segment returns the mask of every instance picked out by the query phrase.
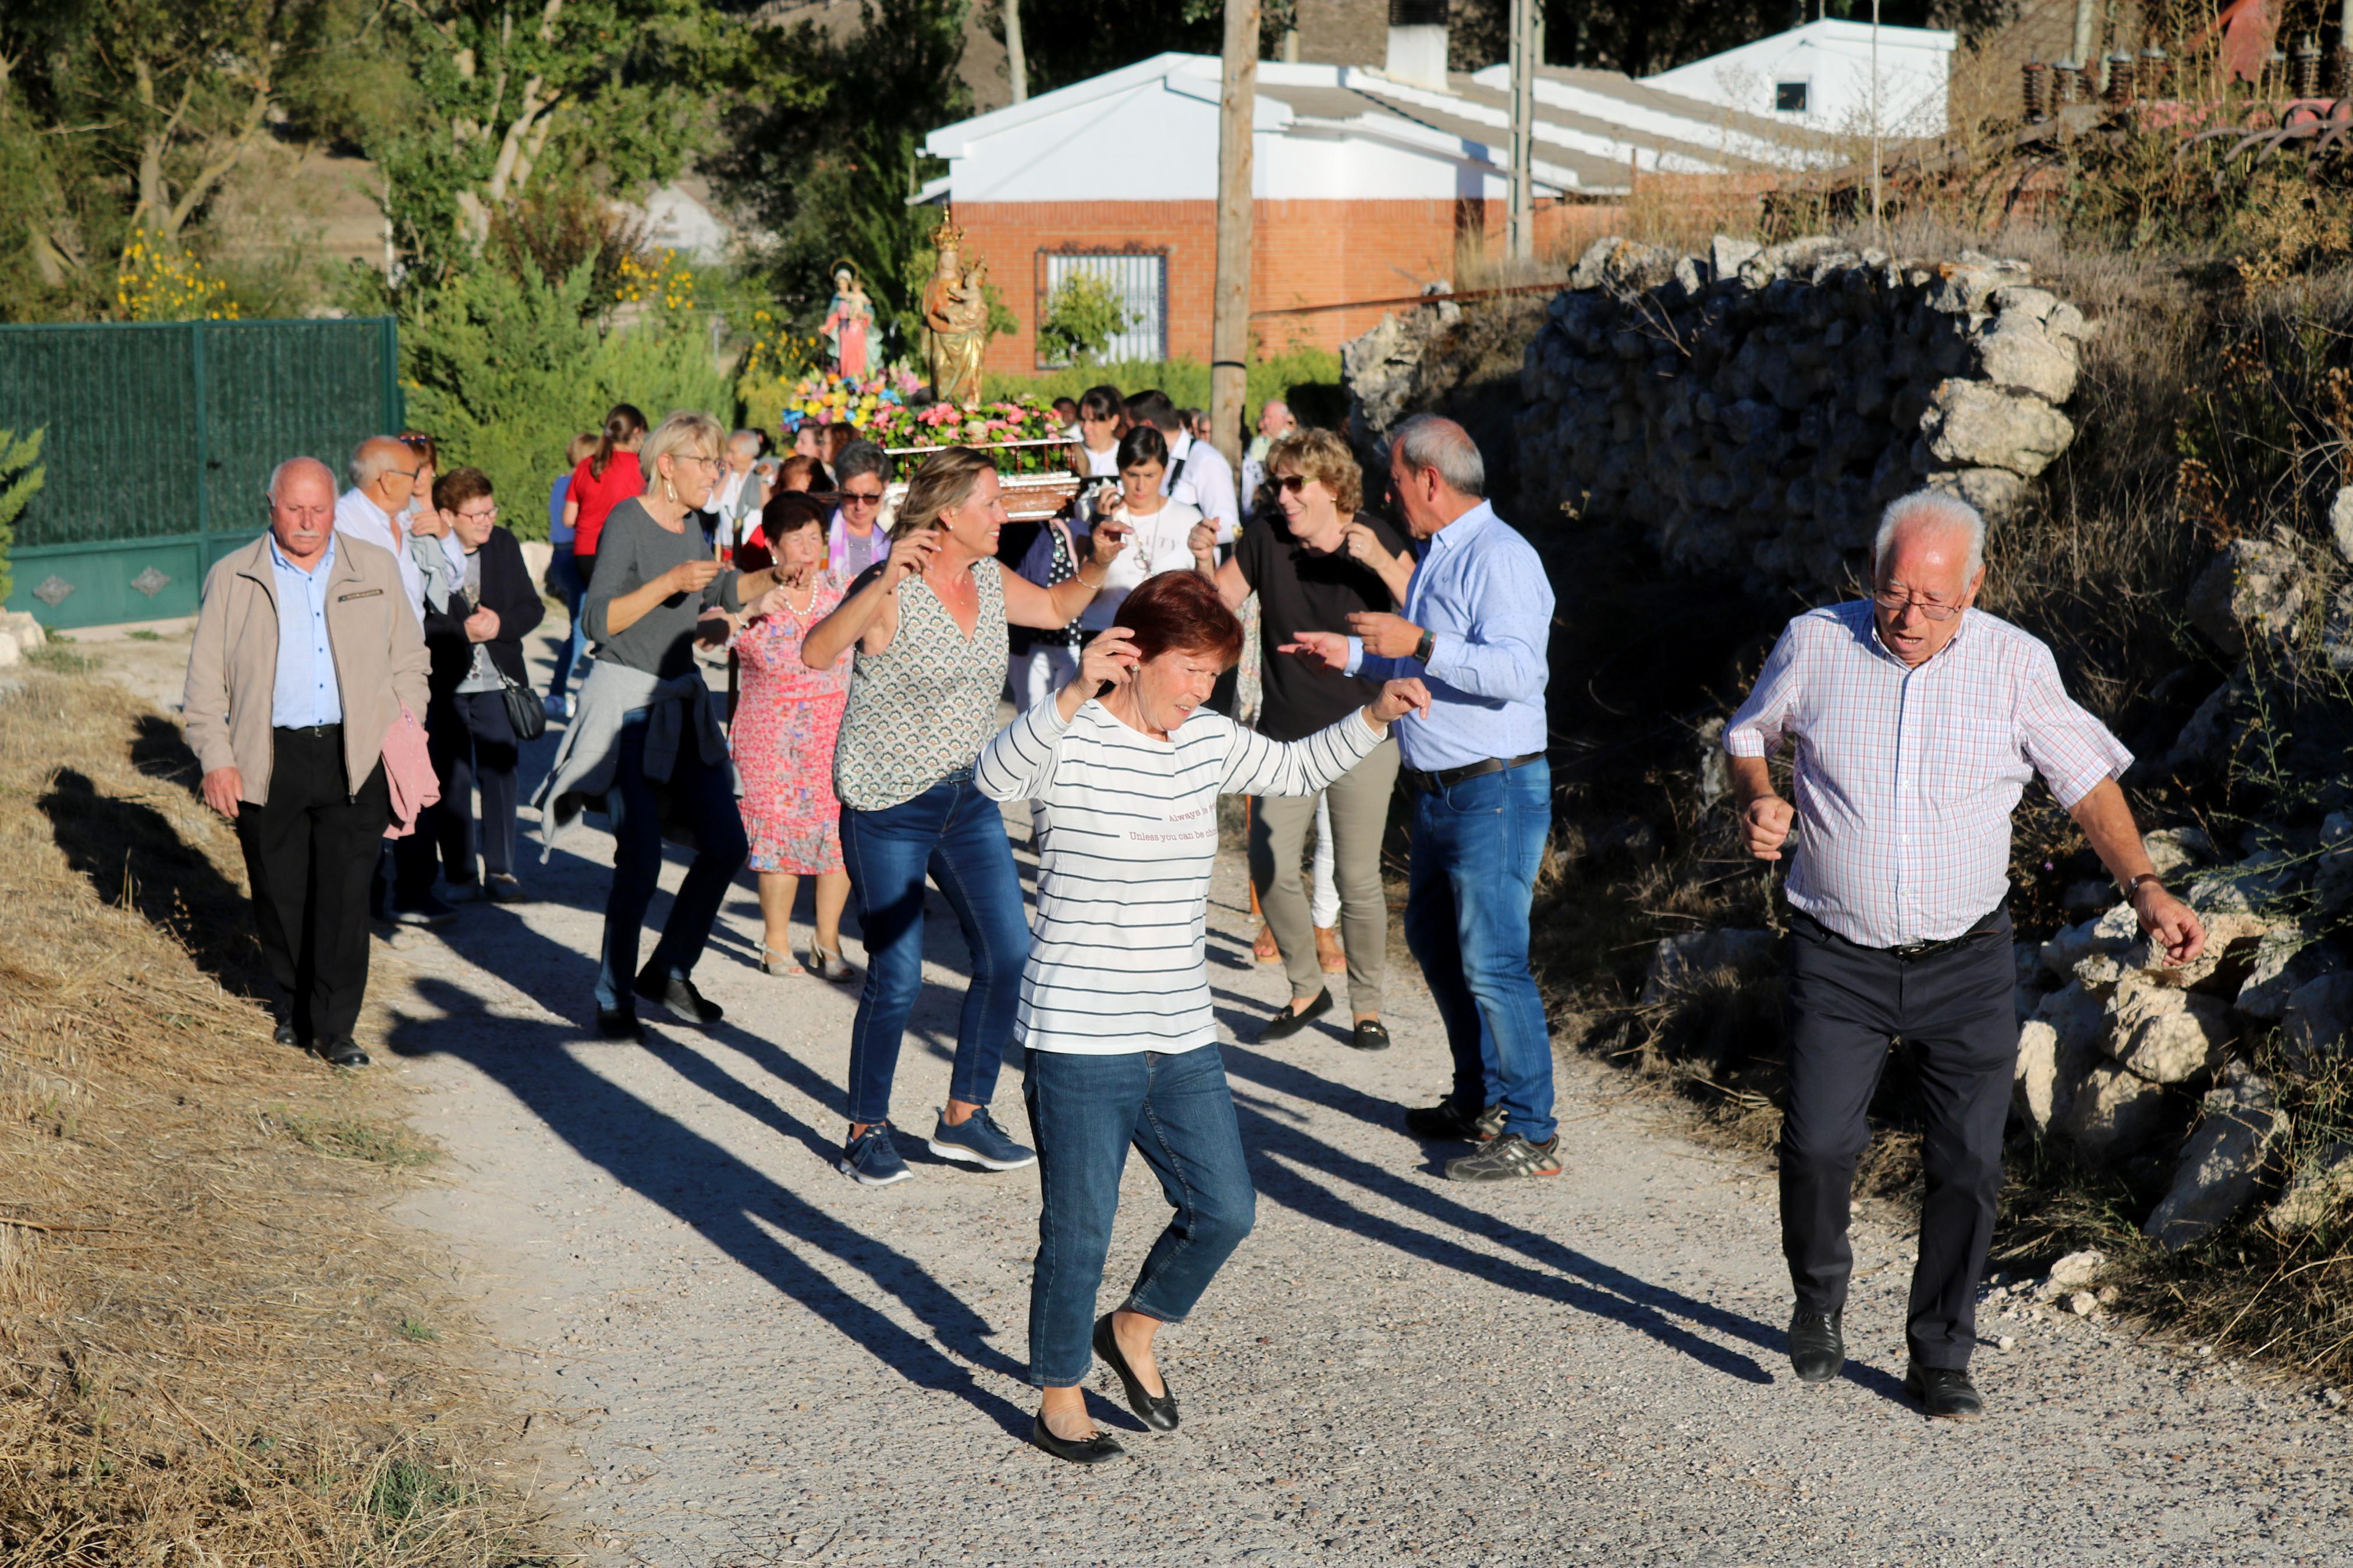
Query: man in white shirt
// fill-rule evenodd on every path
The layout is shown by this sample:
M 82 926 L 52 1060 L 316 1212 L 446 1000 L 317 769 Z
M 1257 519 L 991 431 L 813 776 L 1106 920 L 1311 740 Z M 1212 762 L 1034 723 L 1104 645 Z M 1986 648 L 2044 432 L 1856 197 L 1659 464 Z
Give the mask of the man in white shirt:
M 1168 447 L 1168 470 L 1161 484 L 1163 494 L 1189 505 L 1218 524 L 1218 543 L 1229 546 L 1239 535 L 1240 517 L 1233 468 L 1214 447 L 1191 436 L 1171 399 L 1156 389 L 1132 395 L 1126 405 L 1131 425 L 1150 424 L 1160 430 Z
M 334 510 L 335 529 L 388 552 L 393 556 L 414 616 L 422 626 L 425 605 L 425 584 L 422 569 L 412 555 L 406 532 L 400 521 L 413 496 L 419 469 L 418 455 L 408 446 L 394 437 L 383 436 L 365 438 L 354 451 L 348 468 L 353 487 L 339 499 Z
M 1245 503 L 1253 502 L 1265 479 L 1265 459 L 1274 442 L 1297 427 L 1297 421 L 1283 400 L 1274 397 L 1262 405 L 1257 426 L 1259 434 L 1248 446 L 1242 461 L 1240 478 L 1240 497 Z
M 762 488 L 753 471 L 759 456 L 760 436 L 752 430 L 739 429 L 731 436 L 723 453 L 721 482 L 706 510 L 716 517 L 715 542 L 722 550 L 732 552 L 744 531 L 745 514 L 757 514 L 762 505 Z

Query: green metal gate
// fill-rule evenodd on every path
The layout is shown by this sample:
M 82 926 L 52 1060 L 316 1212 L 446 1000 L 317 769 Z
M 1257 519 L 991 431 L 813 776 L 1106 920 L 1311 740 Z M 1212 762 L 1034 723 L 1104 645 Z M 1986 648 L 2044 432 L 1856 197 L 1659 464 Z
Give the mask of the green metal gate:
M 400 429 L 403 418 L 393 319 L 0 326 L 0 429 L 44 429 L 45 483 L 18 521 L 8 610 L 28 610 L 47 626 L 69 627 L 193 615 L 206 574 L 216 557 L 251 540 L 267 521 L 263 489 L 271 469 L 290 456 L 317 456 L 339 475 L 360 439 Z

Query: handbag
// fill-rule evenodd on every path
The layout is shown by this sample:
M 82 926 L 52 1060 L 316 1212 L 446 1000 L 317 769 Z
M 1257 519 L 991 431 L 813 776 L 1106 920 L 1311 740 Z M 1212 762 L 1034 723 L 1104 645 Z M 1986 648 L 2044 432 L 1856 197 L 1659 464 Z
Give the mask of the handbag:
M 528 742 L 541 739 L 546 731 L 547 715 L 542 701 L 527 682 L 518 683 L 505 674 L 492 659 L 492 667 L 501 679 L 502 699 L 508 719 L 519 742 Z

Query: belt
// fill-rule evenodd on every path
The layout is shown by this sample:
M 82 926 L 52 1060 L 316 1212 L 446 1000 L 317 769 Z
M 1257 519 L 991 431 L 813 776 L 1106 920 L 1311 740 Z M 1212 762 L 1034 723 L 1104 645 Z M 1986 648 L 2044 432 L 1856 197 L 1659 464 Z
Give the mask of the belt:
M 276 733 L 319 741 L 335 740 L 341 737 L 343 726 L 339 722 L 301 726 L 274 726 Z
M 1804 921 L 1832 941 L 1864 951 L 1883 953 L 1907 963 L 1950 950 L 1988 933 L 2007 910 L 2007 897 L 1968 930 L 1952 938 L 1906 943 L 1883 948 L 1873 948 L 1843 937 L 1803 911 L 1795 910 L 1791 911 L 1793 919 Z
M 1538 752 L 1507 759 L 1489 758 L 1456 768 L 1429 772 L 1405 767 L 1400 769 L 1401 781 L 1409 791 L 1430 792 L 1443 789 L 1467 779 L 1511 770 L 1541 759 L 1545 753 Z

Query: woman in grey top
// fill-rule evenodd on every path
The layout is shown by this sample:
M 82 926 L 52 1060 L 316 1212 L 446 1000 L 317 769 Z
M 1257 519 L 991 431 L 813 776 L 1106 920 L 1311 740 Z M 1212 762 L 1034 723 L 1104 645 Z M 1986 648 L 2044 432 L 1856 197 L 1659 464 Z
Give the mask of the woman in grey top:
M 974 763 L 995 731 L 1008 649 L 1008 623 L 1048 630 L 1069 624 L 1095 595 L 1127 539 L 1120 524 L 1098 527 L 1076 577 L 1047 589 L 1000 569 L 994 554 L 1006 517 L 994 460 L 982 450 L 950 447 L 929 456 L 914 474 L 893 526 L 889 556 L 860 577 L 840 607 L 807 634 L 802 657 L 813 668 L 825 668 L 853 645 L 858 651 L 835 757 L 843 853 L 856 895 L 869 964 L 852 1036 L 849 1067 L 849 1133 L 839 1168 L 863 1185 L 888 1184 L 912 1175 L 891 1141 L 890 1095 L 905 1022 L 920 990 L 926 873 L 955 910 L 972 959 L 947 1098 L 928 1146 L 934 1154 L 1002 1171 L 1032 1163 L 1035 1154 L 1006 1135 L 987 1111 L 1011 1031 L 1030 933 L 1000 810 L 974 785 Z
M 723 1016 L 690 982 L 727 887 L 748 854 L 713 696 L 693 658 L 694 642 L 723 643 L 730 627 L 714 611 L 735 612 L 776 586 L 775 571 L 741 574 L 718 566 L 691 519 L 719 484 L 723 427 L 705 415 L 678 412 L 657 427 L 641 450 L 647 491 L 613 508 L 604 525 L 583 616 L 597 655 L 554 765 L 536 796 L 549 845 L 585 802 L 601 798 L 617 842 L 596 991 L 599 1029 L 608 1038 L 640 1039 L 636 1001 L 651 1000 L 682 1020 L 706 1026 Z M 691 838 L 696 851 L 655 951 L 641 970 L 637 963 L 642 921 L 657 883 L 666 831 Z

